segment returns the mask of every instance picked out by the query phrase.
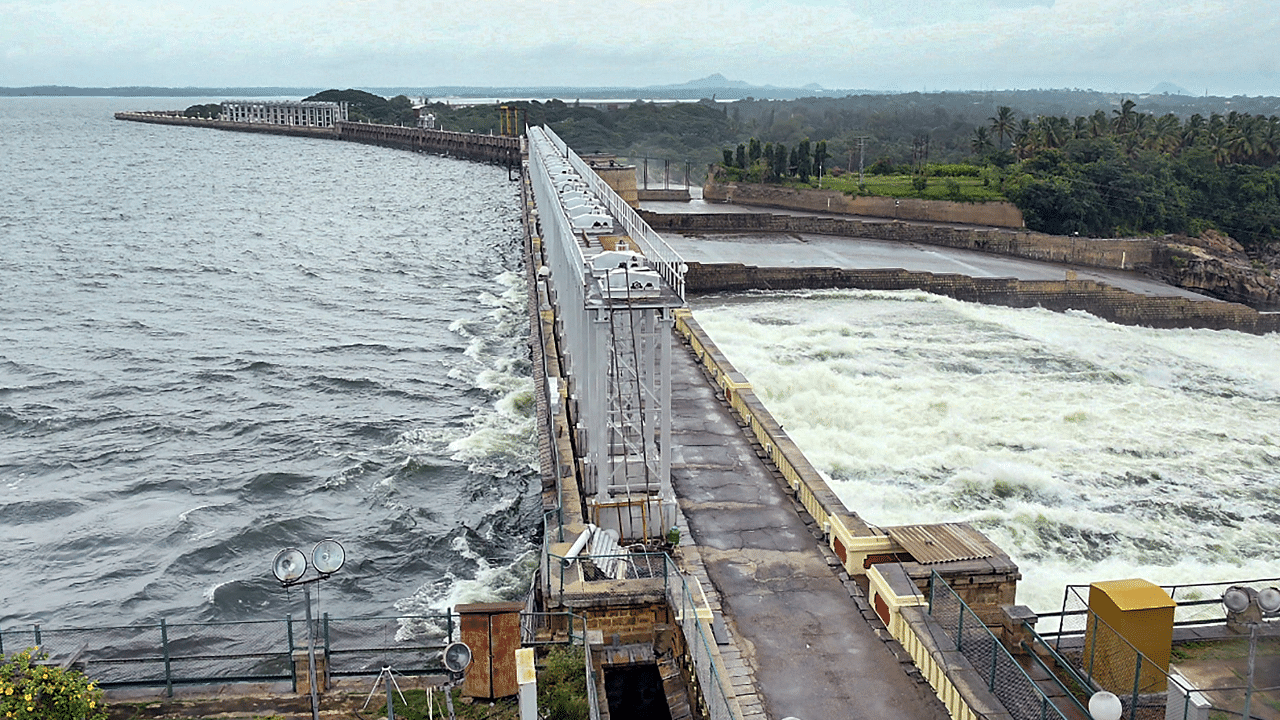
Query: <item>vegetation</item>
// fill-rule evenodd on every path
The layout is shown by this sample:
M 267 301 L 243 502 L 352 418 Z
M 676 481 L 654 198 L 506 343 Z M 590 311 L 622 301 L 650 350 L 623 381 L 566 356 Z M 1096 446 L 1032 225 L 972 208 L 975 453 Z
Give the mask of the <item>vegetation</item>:
M 410 99 L 402 94 L 388 99 L 365 91 L 350 89 L 341 91 L 336 89 L 321 92 L 306 98 L 306 101 L 348 102 L 349 120 L 356 122 L 367 122 L 385 124 L 414 126 L 417 122 L 417 114 Z
M 222 107 L 221 104 L 198 104 L 188 107 L 184 112 L 184 116 L 188 117 L 201 118 L 216 119 L 220 116 Z
M 397 719 L 412 720 L 447 717 L 447 704 L 442 690 L 430 690 L 432 696 L 429 703 L 427 690 L 412 689 L 403 691 L 403 701 L 400 695 L 393 693 L 394 711 Z M 460 688 L 453 688 L 452 699 L 457 717 L 461 720 L 517 720 L 520 716 L 517 700 L 513 698 L 499 699 L 493 702 L 475 702 L 462 696 Z M 370 707 L 371 715 L 386 717 L 386 704 L 384 700 L 378 708 L 375 715 Z
M 541 714 L 549 720 L 585 720 L 589 717 L 583 649 L 577 646 L 555 646 L 546 655 L 545 666 L 538 676 L 538 704 Z
M 78 672 L 40 664 L 47 656 L 31 648 L 10 657 L 0 668 L 0 714 L 7 720 L 105 720 L 107 714 L 102 691 Z

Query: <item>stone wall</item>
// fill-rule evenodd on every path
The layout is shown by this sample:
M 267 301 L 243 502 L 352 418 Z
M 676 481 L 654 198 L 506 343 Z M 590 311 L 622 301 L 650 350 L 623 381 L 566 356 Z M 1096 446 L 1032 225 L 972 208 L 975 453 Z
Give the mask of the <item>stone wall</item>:
M 329 139 L 336 139 L 337 135 L 334 128 L 322 127 L 294 126 L 264 123 L 247 123 L 187 117 L 176 111 L 150 111 L 146 112 L 118 112 L 114 114 L 115 119 L 148 123 L 201 127 L 241 132 L 248 132 Z
M 900 270 L 850 270 L 835 268 L 763 268 L 735 263 L 711 265 L 690 262 L 685 284 L 689 292 L 738 292 L 755 289 L 783 290 L 817 288 L 849 288 L 879 290 L 917 289 L 966 301 L 1022 308 L 1041 307 L 1057 311 L 1080 310 L 1119 324 L 1164 328 L 1193 328 L 1228 329 L 1259 334 L 1280 331 L 1280 315 L 1260 313 L 1244 305 L 1219 301 L 1141 295 L 1090 280 L 1028 281 L 1005 278 L 973 278 L 965 276 Z
M 1092 239 L 1049 235 L 1032 231 L 991 228 L 970 228 L 868 219 L 746 213 L 662 214 L 641 210 L 640 215 L 654 230 L 684 233 L 751 232 L 805 233 L 919 243 L 1002 254 L 1049 262 L 1116 269 L 1132 269 L 1150 264 L 1157 244 L 1149 239 Z
M 853 197 L 837 191 L 819 190 L 805 190 L 765 184 L 735 183 L 720 184 L 709 178 L 703 189 L 703 197 L 707 200 L 816 212 L 879 217 L 918 221 L 972 224 L 1000 227 L 1024 228 L 1024 219 L 1017 207 L 1008 202 L 991 202 L 973 203 L 873 196 Z

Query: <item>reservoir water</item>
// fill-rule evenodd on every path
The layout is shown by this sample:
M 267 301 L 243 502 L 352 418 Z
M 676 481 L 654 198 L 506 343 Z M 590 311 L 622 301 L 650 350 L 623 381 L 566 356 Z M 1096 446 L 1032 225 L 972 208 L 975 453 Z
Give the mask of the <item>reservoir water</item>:
M 540 502 L 531 443 L 532 415 L 517 187 L 500 168 L 355 144 L 115 121 L 114 110 L 180 108 L 207 100 L 195 98 L 0 99 L 0 423 L 0 628 L 41 621 L 49 627 L 280 617 L 298 607 L 270 576 L 270 561 L 278 550 L 331 537 L 345 543 L 348 566 L 321 587 L 322 610 L 338 617 L 428 612 L 461 601 L 518 597 L 529 584 Z
M 1280 337 L 1201 330 L 1156 330 L 1114 325 L 1083 314 L 982 306 L 916 292 L 829 291 L 701 298 L 694 314 L 849 508 L 877 526 L 969 520 L 1011 555 L 1024 572 L 1017 599 L 1041 612 L 1061 609 L 1064 585 L 1138 576 L 1160 584 L 1273 578 L 1280 575 Z

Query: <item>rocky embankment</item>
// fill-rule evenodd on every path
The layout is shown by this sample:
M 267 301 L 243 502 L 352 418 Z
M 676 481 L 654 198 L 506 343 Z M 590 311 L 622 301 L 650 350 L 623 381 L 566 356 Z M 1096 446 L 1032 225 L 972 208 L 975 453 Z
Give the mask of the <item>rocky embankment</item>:
M 1199 237 L 1167 236 L 1154 250 L 1150 270 L 1151 274 L 1173 285 L 1227 301 L 1240 303 L 1261 311 L 1280 311 L 1280 274 L 1277 270 L 1279 257 L 1251 257 L 1239 243 L 1229 237 L 1210 230 Z

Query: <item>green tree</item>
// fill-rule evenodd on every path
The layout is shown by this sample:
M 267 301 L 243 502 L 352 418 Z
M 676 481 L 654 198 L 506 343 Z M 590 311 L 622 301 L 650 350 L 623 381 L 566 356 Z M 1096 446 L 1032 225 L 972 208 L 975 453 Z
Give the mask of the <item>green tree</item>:
M 798 145 L 796 155 L 796 170 L 799 180 L 803 183 L 808 183 L 812 172 L 812 160 L 810 140 L 804 137 Z
M 748 144 L 748 162 L 752 164 L 762 157 L 763 152 L 761 142 L 756 138 L 752 137 Z
M 826 140 L 822 140 L 815 143 L 814 154 L 814 166 L 815 170 L 820 176 L 824 173 L 827 159 L 829 156 Z
M 991 129 L 997 134 L 999 143 L 998 149 L 1004 149 L 1004 140 L 1006 136 L 1012 137 L 1016 128 L 1014 115 L 1012 108 L 1005 106 L 998 106 L 996 116 L 989 118 Z
M 107 715 L 102 692 L 95 684 L 76 671 L 40 664 L 47 657 L 33 649 L 27 649 L 12 656 L 0 668 L 0 716 L 8 720 L 105 720 Z
M 735 156 L 735 165 L 739 168 L 745 169 L 748 166 L 746 148 L 745 144 L 739 143 L 737 146 Z
M 975 155 L 982 155 L 991 150 L 992 145 L 989 133 L 985 126 L 978 126 L 974 129 L 970 144 L 972 150 Z
M 783 143 L 777 143 L 774 147 L 774 155 L 773 172 L 775 177 L 780 179 L 789 175 L 788 168 L 789 157 L 787 149 Z

